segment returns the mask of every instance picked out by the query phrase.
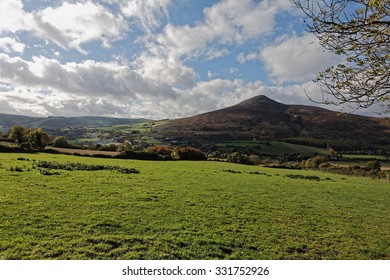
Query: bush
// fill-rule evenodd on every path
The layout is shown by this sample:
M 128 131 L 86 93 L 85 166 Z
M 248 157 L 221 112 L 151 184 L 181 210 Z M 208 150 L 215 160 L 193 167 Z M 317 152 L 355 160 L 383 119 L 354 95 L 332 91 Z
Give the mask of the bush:
M 71 148 L 71 146 L 67 139 L 63 136 L 59 136 L 61 137 L 56 137 L 53 142 L 53 147 L 64 148 Z
M 105 145 L 101 145 L 97 144 L 96 146 L 96 150 L 103 151 L 109 151 L 116 152 L 119 146 L 118 144 L 110 143 L 112 144 Z
M 155 153 L 159 155 L 170 156 L 172 152 L 172 149 L 170 147 L 157 145 L 156 146 L 152 146 L 145 149 L 145 152 L 151 153 Z
M 24 142 L 20 144 L 20 148 L 26 151 L 29 151 L 33 149 L 33 147 L 32 143 L 28 142 Z
M 90 171 L 111 170 L 116 171 L 121 173 L 128 174 L 134 173 L 136 174 L 140 173 L 140 171 L 134 168 L 127 168 L 118 166 L 102 165 L 87 164 L 76 162 L 70 162 L 64 163 L 45 161 L 40 161 L 36 164 L 39 168 L 50 169 L 60 169 L 69 171 L 73 171 L 77 170 L 82 171 Z
M 319 169 L 324 170 L 328 169 L 329 168 L 333 166 L 328 162 L 324 162 L 326 163 L 322 163 L 319 165 Z
M 250 155 L 247 160 L 247 164 L 252 165 L 257 165 L 261 164 L 261 158 L 257 155 Z
M 379 161 L 375 160 L 376 161 L 371 161 L 367 162 L 367 167 L 366 165 L 367 170 L 372 171 L 380 171 L 381 169 L 381 165 Z
M 206 160 L 206 155 L 199 149 L 192 147 L 189 146 L 185 147 L 178 147 L 173 150 L 171 154 L 172 158 L 178 160 Z
M 122 158 L 129 159 L 148 160 L 158 160 L 163 159 L 158 154 L 145 152 L 146 151 L 137 151 L 125 150 L 127 151 L 122 151 L 120 155 L 117 157 Z
M 319 166 L 327 161 L 325 157 L 321 156 L 317 156 L 310 158 L 306 160 L 305 165 L 305 167 L 311 169 L 315 169 L 319 167 Z
M 238 152 L 233 152 L 229 154 L 227 158 L 227 161 L 233 163 L 246 163 L 248 158 L 247 156 L 242 154 Z
M 307 176 L 296 174 L 288 174 L 284 176 L 287 177 L 291 179 L 300 179 L 311 180 L 320 181 L 320 178 L 317 176 L 310 176 L 312 175 Z

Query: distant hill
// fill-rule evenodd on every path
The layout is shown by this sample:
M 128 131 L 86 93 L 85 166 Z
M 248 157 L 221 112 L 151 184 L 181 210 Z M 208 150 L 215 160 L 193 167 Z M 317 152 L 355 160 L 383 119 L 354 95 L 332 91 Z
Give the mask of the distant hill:
M 202 143 L 235 140 L 271 140 L 286 139 L 297 142 L 307 140 L 314 143 L 316 139 L 326 141 L 330 140 L 356 144 L 356 146 L 369 145 L 390 146 L 390 118 L 384 118 L 368 117 L 357 115 L 340 113 L 312 106 L 296 105 L 286 105 L 275 101 L 265 96 L 260 95 L 230 107 L 186 118 L 172 120 L 159 127 L 160 135 L 173 139 L 193 141 Z
M 4 131 L 15 125 L 19 125 L 27 127 L 40 127 L 48 130 L 59 129 L 67 127 L 73 128 L 88 127 L 93 127 L 112 126 L 119 125 L 128 124 L 145 121 L 145 119 L 129 119 L 121 118 L 99 117 L 92 116 L 78 117 L 62 117 L 58 116 L 52 117 L 32 117 L 16 115 L 0 114 L 0 129 Z
M 146 134 L 167 143 L 167 139 L 179 143 L 189 143 L 202 145 L 237 140 L 253 140 L 264 141 L 277 140 L 306 145 L 323 147 L 329 144 L 333 147 L 337 144 L 339 147 L 357 149 L 390 149 L 390 118 L 369 117 L 351 114 L 340 113 L 313 106 L 295 105 L 288 105 L 277 102 L 265 96 L 261 95 L 252 98 L 230 107 L 185 118 L 166 121 L 156 125 L 149 131 L 133 135 L 133 137 L 141 137 Z M 27 127 L 41 127 L 53 135 L 64 135 L 65 131 L 70 133 L 65 135 L 69 139 L 101 137 L 95 134 L 91 136 L 87 128 L 108 127 L 133 124 L 140 122 L 151 121 L 144 119 L 131 119 L 100 117 L 30 117 L 14 115 L 0 114 L 0 130 L 6 131 L 14 125 L 21 125 Z M 120 142 L 127 138 L 130 132 L 121 135 Z M 118 136 L 114 132 L 113 139 Z M 65 128 L 71 128 L 68 132 Z

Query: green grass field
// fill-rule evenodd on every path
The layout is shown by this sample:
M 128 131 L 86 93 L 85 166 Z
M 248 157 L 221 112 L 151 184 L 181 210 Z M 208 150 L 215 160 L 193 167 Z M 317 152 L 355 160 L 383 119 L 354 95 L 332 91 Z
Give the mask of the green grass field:
M 124 131 L 126 132 L 137 131 L 141 133 L 148 133 L 152 130 L 151 129 L 162 124 L 166 123 L 166 121 L 147 121 L 143 122 L 138 122 L 129 124 L 110 126 L 112 127 L 100 127 L 98 128 L 102 130 L 113 131 Z
M 265 144 L 261 142 L 245 141 L 233 141 L 229 142 L 218 143 L 217 146 L 222 147 L 234 147 L 243 148 L 247 147 L 260 148 L 260 152 L 263 154 L 276 154 L 280 155 L 287 154 L 297 154 L 308 155 L 308 156 L 316 154 L 324 155 L 328 155 L 330 153 L 326 149 L 289 143 L 276 141 L 268 141 L 269 145 Z
M 179 161 L 160 162 L 93 158 L 61 155 L 0 153 L 0 259 L 390 259 L 390 184 L 384 181 L 378 181 L 365 178 L 349 177 L 311 171 L 282 170 L 217 162 L 201 162 Z M 52 176 L 43 176 L 35 166 L 41 160 L 60 162 L 78 162 L 86 164 L 100 164 L 139 169 L 139 174 L 123 174 L 114 170 L 86 171 L 51 170 Z

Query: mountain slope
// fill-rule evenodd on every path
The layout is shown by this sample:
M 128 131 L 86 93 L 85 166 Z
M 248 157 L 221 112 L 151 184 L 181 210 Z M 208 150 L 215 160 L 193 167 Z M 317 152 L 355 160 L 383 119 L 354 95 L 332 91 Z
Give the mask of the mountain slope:
M 19 125 L 29 127 L 40 127 L 44 129 L 60 129 L 66 127 L 78 128 L 79 127 L 87 127 L 110 126 L 129 124 L 144 121 L 144 119 L 129 119 L 121 118 L 99 117 L 92 116 L 78 117 L 63 117 L 59 116 L 53 117 L 33 117 L 14 115 L 0 114 L 0 129 L 6 131 L 11 127 L 15 125 Z
M 275 101 L 265 96 L 257 96 L 231 107 L 186 118 L 173 120 L 164 125 L 160 126 L 160 132 L 164 137 L 201 142 L 213 142 L 233 140 L 250 140 L 254 138 L 261 140 L 273 140 L 290 138 L 331 139 L 350 141 L 359 141 L 381 145 L 390 145 L 390 118 L 378 118 L 349 114 L 340 113 L 312 106 L 296 105 L 286 105 Z

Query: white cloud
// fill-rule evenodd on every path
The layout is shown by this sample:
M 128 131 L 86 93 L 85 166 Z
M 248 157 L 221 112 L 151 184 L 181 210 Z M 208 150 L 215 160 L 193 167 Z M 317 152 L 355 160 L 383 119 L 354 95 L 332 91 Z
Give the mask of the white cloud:
M 234 0 L 224 0 L 204 10 L 204 20 L 192 27 L 188 25 L 176 26 L 169 24 L 165 27 L 164 32 L 158 38 L 158 43 L 176 56 L 190 56 L 195 51 L 206 48 L 209 43 L 230 44 L 234 43 L 241 44 L 248 40 L 253 39 L 272 31 L 275 24 L 275 17 L 282 8 L 271 1 L 264 1 L 257 3 L 251 0 L 236 1 Z
M 214 48 L 210 48 L 206 47 L 206 48 L 196 50 L 193 53 L 189 58 L 191 60 L 198 60 L 202 59 L 207 60 L 205 61 L 211 60 L 228 55 L 230 53 L 229 52 L 226 48 L 218 49 Z
M 34 57 L 32 61 L 26 61 L 19 57 L 11 57 L 5 54 L 0 54 L 0 76 L 3 82 L 7 82 L 16 86 L 27 86 L 46 89 L 47 88 L 66 93 L 75 94 L 82 96 L 103 97 L 107 97 L 111 96 L 119 99 L 128 98 L 133 99 L 138 95 L 150 95 L 155 96 L 162 95 L 166 98 L 174 98 L 175 94 L 174 90 L 162 83 L 157 83 L 147 78 L 141 76 L 127 66 L 118 64 L 114 62 L 98 62 L 89 60 L 79 63 L 73 62 L 62 64 L 56 59 L 50 59 L 43 57 Z
M 291 82 L 304 82 L 311 79 L 320 71 L 337 63 L 341 62 L 342 58 L 326 51 L 319 45 L 318 40 L 313 34 L 306 34 L 301 37 L 294 35 L 288 38 L 283 37 L 273 45 L 268 46 L 261 50 L 260 56 L 263 63 L 270 76 L 278 83 Z
M 31 12 L 24 10 L 22 0 L 0 0 L 0 10 L 8 12 L 0 20 L 0 112 L 33 115 L 99 115 L 129 117 L 168 118 L 184 117 L 233 105 L 256 95 L 263 94 L 283 103 L 310 104 L 305 94 L 305 89 L 310 96 L 319 100 L 321 92 L 315 84 L 307 81 L 317 72 L 338 60 L 323 50 L 310 35 L 281 37 L 261 51 L 260 47 L 265 41 L 261 38 L 272 39 L 283 27 L 276 28 L 276 16 L 283 11 L 292 12 L 290 0 L 230 0 L 212 1 L 213 5 L 203 10 L 203 16 L 191 25 L 176 26 L 172 23 L 164 25 L 169 18 L 169 9 L 176 2 L 171 0 L 89 0 L 77 1 L 71 0 L 55 1 L 41 0 L 40 5 L 34 6 L 34 1 L 30 1 Z M 246 72 L 235 62 L 231 63 L 226 56 L 237 54 L 236 59 L 241 64 L 255 60 L 263 62 L 269 74 L 278 85 L 270 88 L 258 81 L 248 82 L 238 78 Z M 100 42 L 106 49 L 100 54 L 86 42 Z M 208 81 L 201 81 L 196 68 L 207 71 Z M 88 56 L 88 60 L 75 52 L 63 52 L 63 49 L 76 50 Z M 232 79 L 215 79 L 220 73 Z M 285 86 L 283 82 L 300 82 L 300 84 Z M 244 52 L 256 44 L 259 50 Z M 132 24 L 140 26 L 131 31 Z M 135 47 L 125 44 L 133 44 L 137 42 Z
M 154 52 L 152 53 L 145 53 L 139 56 L 134 62 L 136 70 L 142 77 L 150 79 L 159 83 L 164 83 L 170 86 L 175 87 L 192 87 L 193 83 L 197 76 L 196 72 L 191 68 L 185 65 L 178 57 L 172 56 L 171 57 L 169 53 L 165 53 L 163 49 L 156 47 L 149 50 Z
M 29 23 L 33 17 L 27 13 L 23 9 L 23 4 L 21 0 L 0 0 L 0 11 L 2 11 L 2 15 L 0 18 L 0 34 L 7 32 L 15 32 L 24 29 L 29 29 Z
M 37 11 L 33 13 L 35 29 L 35 33 L 41 37 L 53 42 L 64 48 L 72 48 L 84 53 L 86 52 L 81 48 L 81 44 L 92 41 L 101 41 L 104 46 L 108 47 L 111 40 L 115 40 L 121 38 L 124 32 L 128 30 L 127 22 L 119 15 L 114 15 L 110 10 L 88 1 L 83 3 L 69 3 L 65 2 L 60 6 L 55 8 L 49 7 L 43 10 Z
M 141 27 L 143 29 L 148 32 L 152 31 L 156 28 L 160 26 L 162 17 L 168 18 L 169 14 L 168 9 L 171 4 L 171 0 L 130 0 L 132 1 L 124 0 L 113 0 L 113 2 L 119 3 L 122 12 L 126 17 L 130 17 L 135 18 Z
M 260 52 L 250 52 L 246 54 L 243 52 L 239 54 L 236 59 L 240 64 L 243 64 L 249 61 L 256 60 L 260 59 Z
M 0 18 L 0 34 L 9 32 L 28 31 L 44 40 L 52 42 L 65 49 L 75 49 L 85 54 L 87 52 L 80 47 L 84 43 L 92 41 L 101 41 L 103 46 L 109 47 L 111 41 L 120 39 L 128 29 L 127 23 L 121 15 L 113 14 L 112 11 L 91 1 L 84 1 L 81 3 L 75 3 L 63 2 L 62 5 L 54 8 L 50 7 L 40 10 L 33 11 L 30 13 L 23 10 L 23 3 L 19 0 L 2 0 L 0 3 L 0 11 L 6 11 L 7 15 Z
M 2 37 L 4 38 L 0 38 L 0 50 L 1 48 L 4 52 L 9 53 L 14 52 L 23 53 L 24 50 L 26 46 L 24 44 L 17 41 L 13 38 L 9 37 Z
M 163 80 L 169 85 L 190 89 L 198 77 L 197 73 L 191 68 L 185 65 L 183 61 L 203 58 L 207 60 L 211 60 L 219 57 L 226 56 L 229 52 L 225 45 L 238 44 L 243 44 L 245 41 L 257 38 L 269 32 L 271 32 L 275 24 L 275 18 L 278 12 L 285 8 L 278 3 L 281 2 L 265 1 L 257 2 L 250 0 L 237 1 L 233 0 L 224 0 L 208 8 L 204 9 L 204 18 L 193 26 L 186 25 L 176 26 L 171 23 L 167 24 L 162 32 L 153 41 L 148 35 L 146 44 L 147 50 L 137 58 L 134 63 L 136 70 L 144 76 L 160 82 Z

